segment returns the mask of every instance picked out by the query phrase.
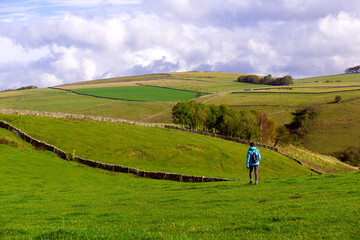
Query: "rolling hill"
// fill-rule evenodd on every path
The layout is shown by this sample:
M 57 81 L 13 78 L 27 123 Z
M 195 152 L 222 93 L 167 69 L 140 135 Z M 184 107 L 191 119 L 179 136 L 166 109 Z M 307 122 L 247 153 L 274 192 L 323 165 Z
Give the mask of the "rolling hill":
M 242 144 L 202 135 L 157 127 L 155 123 L 171 123 L 171 110 L 175 103 L 146 101 L 128 101 L 81 95 L 58 89 L 38 89 L 4 92 L 0 92 L 0 107 L 5 114 L 0 114 L 0 120 L 8 122 L 33 137 L 62 149 L 72 156 L 77 156 L 105 163 L 123 165 L 149 171 L 173 172 L 188 175 L 237 179 L 238 181 L 214 183 L 189 183 L 141 178 L 128 174 L 91 168 L 78 163 L 61 159 L 54 153 L 37 149 L 5 129 L 0 128 L 0 239 L 236 239 L 243 238 L 282 239 L 299 238 L 303 239 L 326 238 L 349 239 L 358 237 L 358 217 L 360 196 L 359 171 L 331 157 L 312 152 L 330 152 L 358 143 L 359 89 L 357 75 L 344 75 L 296 80 L 294 86 L 284 87 L 263 86 L 236 82 L 237 74 L 206 72 L 189 72 L 138 76 L 77 83 L 57 87 L 67 90 L 78 91 L 85 89 L 94 89 L 95 93 L 105 87 L 111 88 L 145 86 L 168 88 L 178 91 L 207 92 L 211 95 L 197 97 L 196 101 L 217 105 L 226 104 L 237 110 L 246 109 L 267 111 L 280 125 L 291 122 L 291 111 L 314 104 L 318 110 L 318 116 L 310 126 L 311 130 L 303 141 L 305 148 L 290 145 L 279 149 L 280 151 L 301 161 L 303 165 L 284 155 L 261 147 L 262 160 L 260 171 L 260 186 L 248 185 L 248 171 L 245 167 L 244 159 L 248 146 Z M 97 120 L 106 120 L 105 116 L 150 123 L 151 127 L 113 122 L 89 120 L 88 115 L 97 116 Z M 83 114 L 82 119 L 73 119 L 61 113 Z M 333 103 L 335 95 L 341 95 L 343 102 Z M 44 110 L 58 117 L 44 117 Z M 317 175 L 311 168 L 327 174 Z M 20 110 L 34 110 L 28 113 Z M 12 108 L 19 111 L 6 111 Z
M 101 239 L 105 238 L 120 239 L 222 239 L 251 238 L 271 239 L 278 238 L 287 239 L 295 237 L 304 239 L 323 238 L 334 238 L 349 239 L 358 237 L 359 230 L 355 227 L 358 223 L 360 192 L 358 181 L 359 172 L 316 175 L 306 173 L 294 176 L 278 176 L 267 173 L 265 161 L 260 185 L 253 186 L 244 181 L 213 183 L 185 183 L 133 177 L 132 175 L 115 173 L 86 167 L 77 163 L 60 159 L 53 153 L 34 149 L 31 145 L 21 140 L 9 131 L 0 128 L 1 141 L 0 148 L 0 183 L 1 206 L 0 211 L 0 239 Z M 40 138 L 45 138 L 69 149 L 83 144 L 76 142 L 79 129 L 88 134 L 82 137 L 95 137 L 109 127 L 118 129 L 115 134 L 121 129 L 129 127 L 128 131 L 137 131 L 128 125 L 115 127 L 111 124 L 88 121 L 75 121 L 71 119 L 62 119 L 38 117 L 22 117 L 9 115 L 4 117 Z M 210 139 L 194 139 L 190 136 L 186 136 L 191 142 L 200 141 L 204 146 L 208 140 L 212 144 Z M 103 144 L 94 150 L 106 149 L 109 145 Z M 56 130 L 63 126 L 63 134 Z M 217 142 L 219 150 L 225 146 Z M 132 143 L 141 148 L 142 143 Z M 97 129 L 87 127 L 93 124 Z M 174 134 L 170 131 L 164 134 Z M 193 154 L 202 155 L 194 151 Z M 239 175 L 243 174 L 239 168 Z M 69 135 L 67 140 L 64 135 Z

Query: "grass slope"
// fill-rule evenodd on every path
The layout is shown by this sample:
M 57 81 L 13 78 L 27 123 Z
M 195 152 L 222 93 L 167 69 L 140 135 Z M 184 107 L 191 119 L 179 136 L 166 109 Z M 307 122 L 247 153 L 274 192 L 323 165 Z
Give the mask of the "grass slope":
M 0 220 L 0 239 L 9 239 L 295 239 L 356 239 L 360 234 L 358 226 L 360 222 L 358 217 L 360 197 L 359 173 L 353 173 L 265 179 L 257 186 L 239 182 L 195 184 L 136 178 L 126 174 L 110 174 L 62 160 L 50 153 L 35 150 L 25 143 L 20 143 L 23 147 L 17 148 L 0 144 L 0 193 L 1 197 Z M 5 130 L 0 129 L 0 136 L 8 134 Z
M 315 82 L 319 83 L 328 82 L 330 81 L 334 83 L 339 82 L 337 83 L 346 82 L 360 82 L 360 74 L 337 74 L 335 75 L 329 75 L 314 77 L 299 79 L 298 78 L 295 82 L 295 84 L 302 83 L 315 83 Z
M 184 132 L 172 130 L 114 123 L 57 118 L 28 116 L 1 115 L 0 118 L 6 121 L 38 139 L 56 146 L 69 153 L 76 151 L 76 155 L 82 157 L 103 162 L 128 166 L 150 171 L 170 172 L 211 177 L 218 177 L 248 179 L 248 172 L 245 166 L 245 162 L 248 146 L 215 138 Z M 310 171 L 283 155 L 267 149 L 260 149 L 262 155 L 261 170 L 261 178 L 302 175 L 311 175 Z
M 360 107 L 360 100 L 352 102 L 348 102 L 337 104 L 333 104 L 326 107 L 319 108 L 319 114 L 310 128 L 310 131 L 304 140 L 304 144 L 308 149 L 322 153 L 329 153 L 343 150 L 351 146 L 360 146 Z
M 304 143 L 306 147 L 318 152 L 325 153 L 342 150 L 353 145 L 359 146 L 360 141 L 358 131 L 359 101 L 336 104 L 327 104 L 335 101 L 335 96 L 340 95 L 343 101 L 360 97 L 360 91 L 343 91 L 350 89 L 355 90 L 360 83 L 360 74 L 341 74 L 296 80 L 292 90 L 273 89 L 274 93 L 248 92 L 242 92 L 235 94 L 226 94 L 213 98 L 209 96 L 197 99 L 203 101 L 212 98 L 207 104 L 224 104 L 233 106 L 237 110 L 244 109 L 262 111 L 267 111 L 277 122 L 279 126 L 290 122 L 292 118 L 291 112 L 295 112 L 296 108 L 265 106 L 242 107 L 238 105 L 285 105 L 298 106 L 318 104 L 326 104 L 318 107 L 321 115 L 315 120 L 310 133 Z M 166 103 L 139 103 L 99 99 L 67 93 L 49 89 L 34 89 L 30 90 L 4 92 L 0 92 L 0 107 L 9 108 L 74 113 L 79 114 L 112 117 L 149 122 L 171 123 L 171 109 L 174 104 Z M 178 73 L 137 76 L 125 78 L 98 80 L 91 82 L 75 83 L 73 87 L 100 86 L 108 84 L 130 84 L 143 83 L 156 86 L 164 86 L 176 89 L 190 90 L 214 93 L 264 87 L 270 87 L 253 84 L 237 83 L 236 78 L 242 74 L 234 73 L 212 72 L 186 72 Z M 293 94 L 297 91 L 305 91 L 311 93 L 330 91 L 342 91 L 323 94 Z
M 5 108 L 9 108 L 23 110 L 48 111 L 53 112 L 59 112 L 108 117 L 139 121 L 151 117 L 171 108 L 175 104 L 167 103 L 141 102 L 133 102 L 96 98 L 88 96 L 81 96 L 76 94 L 50 89 L 35 89 L 37 90 L 13 91 L 10 96 L 7 95 L 10 93 L 0 93 L 0 107 Z M 160 122 L 171 122 L 171 115 L 168 114 L 159 119 Z
M 95 96 L 113 98 L 130 100 L 151 101 L 186 101 L 192 99 L 196 97 L 196 93 L 187 91 L 181 91 L 170 89 L 156 87 L 142 86 L 131 86 L 129 87 L 119 87 L 97 88 L 79 89 L 75 89 L 72 91 L 79 93 L 91 95 Z

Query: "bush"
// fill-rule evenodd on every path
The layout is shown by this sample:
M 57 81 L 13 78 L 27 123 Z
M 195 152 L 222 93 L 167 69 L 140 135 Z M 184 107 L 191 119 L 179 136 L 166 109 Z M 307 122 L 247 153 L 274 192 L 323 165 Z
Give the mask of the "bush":
M 342 99 L 340 95 L 337 95 L 335 98 L 335 103 L 339 103 L 341 100 Z
M 294 117 L 293 116 L 293 120 L 290 124 L 286 124 L 285 126 L 295 138 L 297 137 L 301 138 L 305 136 L 308 132 L 309 130 L 309 126 L 313 120 L 317 115 L 317 110 L 313 107 L 307 107 L 309 108 L 300 109 L 293 113 L 292 114 Z
M 346 150 L 332 153 L 331 155 L 335 157 L 341 161 L 348 164 L 356 167 L 360 167 L 360 147 L 350 146 L 352 147 L 347 148 Z

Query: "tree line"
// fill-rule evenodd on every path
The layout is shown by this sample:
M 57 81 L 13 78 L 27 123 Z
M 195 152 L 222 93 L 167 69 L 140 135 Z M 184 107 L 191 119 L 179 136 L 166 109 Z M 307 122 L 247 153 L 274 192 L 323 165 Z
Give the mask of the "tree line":
M 247 75 L 239 76 L 237 80 L 238 82 L 242 82 L 258 84 L 273 85 L 292 85 L 293 83 L 293 79 L 291 76 L 287 75 L 283 77 L 277 78 L 273 78 L 271 74 L 266 75 L 268 76 L 260 77 L 256 75 Z
M 4 92 L 8 91 L 12 91 L 25 90 L 32 89 L 36 89 L 39 87 L 32 85 L 28 85 L 30 86 L 26 86 L 15 89 L 8 89 L 4 90 Z
M 360 73 L 360 65 L 357 66 L 351 67 L 350 67 L 346 69 L 345 68 L 345 73 Z
M 254 111 L 242 110 L 238 112 L 224 105 L 217 106 L 213 105 L 206 105 L 192 101 L 187 102 L 182 102 L 175 105 L 172 110 L 172 117 L 175 124 L 179 124 L 186 128 L 215 133 L 226 136 L 233 137 L 250 141 L 255 141 L 267 144 L 271 144 L 274 143 L 276 136 L 276 122 L 270 118 L 266 112 L 258 113 Z

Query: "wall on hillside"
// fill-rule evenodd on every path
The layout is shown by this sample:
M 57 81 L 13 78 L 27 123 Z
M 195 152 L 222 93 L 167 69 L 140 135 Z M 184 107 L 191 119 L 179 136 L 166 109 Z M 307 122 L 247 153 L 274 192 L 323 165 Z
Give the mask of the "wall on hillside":
M 61 158 L 65 160 L 78 162 L 79 163 L 92 167 L 114 172 L 129 173 L 135 175 L 139 177 L 143 177 L 155 179 L 169 180 L 173 181 L 186 182 L 192 182 L 196 183 L 203 182 L 211 182 L 230 181 L 241 180 L 239 179 L 213 178 L 201 176 L 193 176 L 173 173 L 145 171 L 134 168 L 119 165 L 109 164 L 99 162 L 79 157 L 74 156 L 56 147 L 46 143 L 38 140 L 28 135 L 20 130 L 9 124 L 3 121 L 0 121 L 0 127 L 8 130 L 12 132 L 17 136 L 27 142 L 31 144 L 38 149 L 54 152 L 56 154 Z
M 40 116 L 56 117 L 77 119 L 90 120 L 102 121 L 123 123 L 127 124 L 143 126 L 150 127 L 158 127 L 176 130 L 194 133 L 218 138 L 243 144 L 249 145 L 248 141 L 238 139 L 212 133 L 173 126 L 169 125 L 157 124 L 152 124 L 139 122 L 113 118 L 83 115 L 70 114 L 66 113 L 42 112 L 36 111 L 22 110 L 4 109 L 0 109 L 0 113 L 7 114 L 31 115 Z M 301 161 L 297 159 L 285 154 L 281 152 L 275 147 L 257 143 L 257 146 L 269 149 L 277 152 L 283 155 L 292 159 L 301 165 L 303 165 Z M 319 174 L 323 174 L 321 172 L 314 169 L 310 169 L 310 170 Z M 178 176 L 177 179 L 182 179 L 182 177 Z M 35 143 L 36 144 L 36 141 L 40 142 L 40 141 L 36 140 Z M 143 174 L 139 172 L 138 174 Z

